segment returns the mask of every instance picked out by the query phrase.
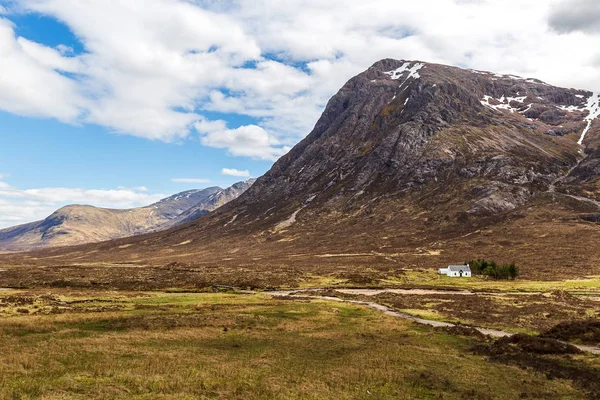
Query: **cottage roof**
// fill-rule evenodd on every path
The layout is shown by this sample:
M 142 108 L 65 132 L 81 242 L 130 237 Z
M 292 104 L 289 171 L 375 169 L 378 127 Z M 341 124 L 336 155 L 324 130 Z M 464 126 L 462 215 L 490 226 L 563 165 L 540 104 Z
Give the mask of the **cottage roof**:
M 471 272 L 470 267 L 467 265 L 449 265 L 448 268 L 451 272 L 458 272 L 462 270 L 464 272 Z

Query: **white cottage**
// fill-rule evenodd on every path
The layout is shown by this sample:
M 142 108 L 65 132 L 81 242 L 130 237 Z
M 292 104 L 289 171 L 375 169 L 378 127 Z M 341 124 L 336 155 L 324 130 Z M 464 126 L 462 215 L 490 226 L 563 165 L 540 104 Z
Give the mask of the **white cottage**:
M 450 277 L 464 277 L 471 278 L 471 272 L 470 267 L 467 263 L 466 265 L 450 265 L 446 268 L 442 268 L 438 269 L 438 274 L 442 275 L 446 275 Z

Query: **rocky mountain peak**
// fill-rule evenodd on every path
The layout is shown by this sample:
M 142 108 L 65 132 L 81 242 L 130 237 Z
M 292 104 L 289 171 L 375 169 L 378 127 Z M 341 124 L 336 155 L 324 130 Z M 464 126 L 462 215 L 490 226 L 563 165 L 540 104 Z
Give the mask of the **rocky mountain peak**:
M 416 61 L 386 59 L 378 62 L 364 72 L 349 80 L 329 102 L 312 132 L 272 167 L 242 199 L 254 204 L 269 197 L 268 204 L 281 197 L 303 202 L 315 193 L 317 200 L 328 200 L 340 196 L 359 197 L 400 191 L 444 177 L 444 171 L 469 177 L 494 175 L 499 183 L 511 185 L 520 180 L 532 184 L 548 185 L 565 165 L 572 165 L 577 161 L 581 148 L 577 143 L 587 144 L 586 134 L 595 127 L 596 118 L 600 111 L 596 94 L 589 91 L 554 87 L 536 79 L 478 71 Z
M 312 131 L 239 198 L 207 216 L 195 220 L 168 240 L 174 243 L 196 238 L 190 249 L 227 243 L 227 248 L 243 242 L 261 251 L 253 255 L 268 253 L 286 255 L 284 248 L 294 253 L 313 252 L 317 246 L 326 254 L 334 248 L 343 253 L 353 253 L 358 248 L 370 251 L 391 245 L 377 238 L 401 237 L 411 243 L 426 243 L 467 234 L 515 215 L 526 208 L 600 192 L 597 178 L 600 174 L 600 144 L 596 95 L 589 91 L 555 87 L 537 79 L 465 69 L 417 61 L 384 59 L 349 80 L 329 101 Z M 583 206 L 587 206 L 597 200 L 584 198 Z M 166 238 L 155 238 L 152 243 L 157 246 Z M 404 246 L 399 238 L 394 245 Z M 584 180 L 586 193 L 581 193 Z
M 252 178 L 245 181 L 238 182 L 225 189 L 218 188 L 206 196 L 199 202 L 178 215 L 177 217 L 158 226 L 155 230 L 163 230 L 192 221 L 197 218 L 210 212 L 237 198 L 245 192 L 255 183 L 256 179 Z

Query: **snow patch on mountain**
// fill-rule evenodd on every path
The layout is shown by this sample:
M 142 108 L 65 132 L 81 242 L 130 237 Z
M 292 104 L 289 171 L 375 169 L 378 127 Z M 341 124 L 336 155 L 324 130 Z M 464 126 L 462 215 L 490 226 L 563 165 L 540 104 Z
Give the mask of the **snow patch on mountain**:
M 505 100 L 509 103 L 513 101 L 516 101 L 522 103 L 526 100 L 527 96 L 520 96 L 518 97 L 506 97 Z M 503 97 L 500 99 L 504 99 L 504 95 Z
M 498 99 L 488 95 L 484 95 L 483 99 L 480 100 L 481 104 L 489 108 L 499 112 L 503 112 L 500 110 L 507 110 L 512 113 L 519 112 L 519 108 L 514 107 L 510 104 L 513 102 L 523 103 L 528 96 L 511 97 L 507 97 L 503 96 Z M 494 100 L 493 104 L 490 100 Z
M 564 111 L 570 112 L 581 111 L 582 111 L 583 106 L 577 106 L 571 105 L 569 106 L 559 105 L 558 108 Z
M 418 71 L 422 69 L 426 65 L 423 63 L 417 63 L 405 62 L 402 66 L 394 70 L 386 72 L 384 73 L 391 76 L 391 79 L 396 80 L 400 79 L 406 72 L 409 72 L 400 86 L 402 86 L 407 81 L 411 78 L 417 79 L 421 77 Z
M 600 116 L 600 91 L 592 94 L 588 100 L 586 104 L 585 109 L 589 111 L 589 113 L 585 120 L 588 124 L 582 133 L 578 143 L 580 145 L 582 144 L 586 134 L 588 133 L 592 126 L 594 120 Z

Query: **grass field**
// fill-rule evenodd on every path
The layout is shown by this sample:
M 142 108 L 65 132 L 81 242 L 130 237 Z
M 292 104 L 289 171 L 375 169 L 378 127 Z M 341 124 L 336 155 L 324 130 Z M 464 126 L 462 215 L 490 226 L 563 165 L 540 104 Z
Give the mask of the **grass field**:
M 543 281 L 526 279 L 506 280 L 494 280 L 476 276 L 466 279 L 460 279 L 443 276 L 437 274 L 435 269 L 427 270 L 407 270 L 401 275 L 394 277 L 390 277 L 384 280 L 385 283 L 392 284 L 414 286 L 432 286 L 442 288 L 488 291 L 543 292 L 547 291 L 560 290 L 575 292 L 587 292 L 594 291 L 600 293 L 600 276 L 589 276 L 576 279 L 552 280 Z
M 316 300 L 285 300 L 259 294 L 109 292 L 57 291 L 0 291 L 0 342 L 3 348 L 0 363 L 0 399 L 405 399 L 442 398 L 446 399 L 585 398 L 589 395 L 575 382 L 564 379 L 547 379 L 543 373 L 509 364 L 490 362 L 487 357 L 472 351 L 473 339 L 453 335 L 383 315 L 360 306 Z M 590 356 L 577 356 L 580 363 L 594 367 L 597 360 Z

